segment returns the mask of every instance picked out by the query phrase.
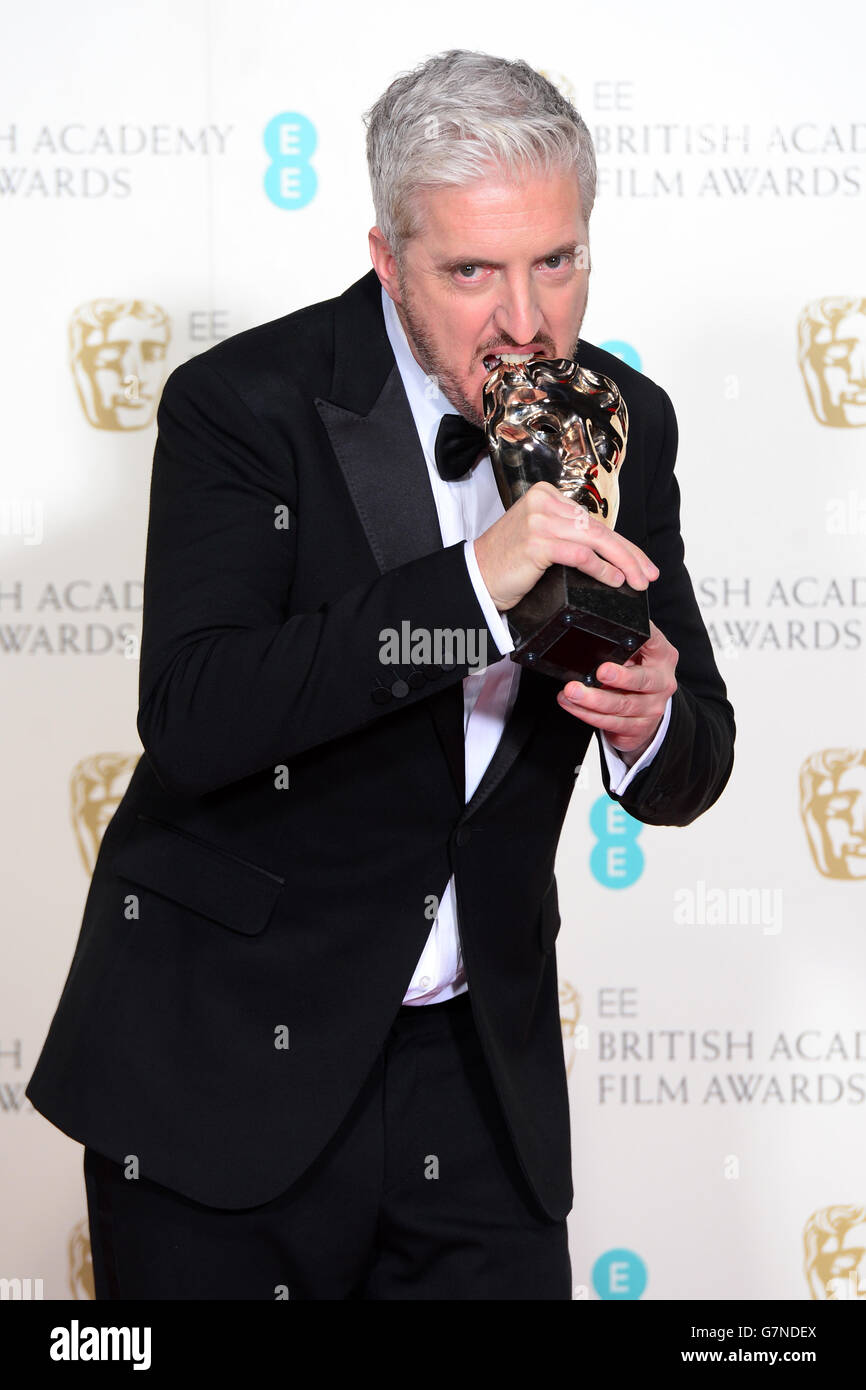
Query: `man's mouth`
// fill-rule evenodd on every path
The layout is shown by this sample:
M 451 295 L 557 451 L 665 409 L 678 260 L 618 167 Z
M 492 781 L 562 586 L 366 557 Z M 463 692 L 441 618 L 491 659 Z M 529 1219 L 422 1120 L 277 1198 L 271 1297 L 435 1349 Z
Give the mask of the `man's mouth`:
M 537 358 L 542 358 L 545 354 L 540 350 L 531 350 L 520 352 L 488 353 L 483 359 L 483 364 L 486 371 L 490 372 L 501 365 L 519 365 Z

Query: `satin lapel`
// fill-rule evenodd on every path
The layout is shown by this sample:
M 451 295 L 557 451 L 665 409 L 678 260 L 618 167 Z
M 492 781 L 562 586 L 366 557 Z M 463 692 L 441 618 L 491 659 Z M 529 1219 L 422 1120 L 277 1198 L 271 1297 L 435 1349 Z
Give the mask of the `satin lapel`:
M 380 571 L 386 571 L 442 548 L 443 542 L 424 457 L 398 368 L 395 363 L 372 409 L 365 416 L 319 397 L 314 402 L 330 439 L 347 486 Z

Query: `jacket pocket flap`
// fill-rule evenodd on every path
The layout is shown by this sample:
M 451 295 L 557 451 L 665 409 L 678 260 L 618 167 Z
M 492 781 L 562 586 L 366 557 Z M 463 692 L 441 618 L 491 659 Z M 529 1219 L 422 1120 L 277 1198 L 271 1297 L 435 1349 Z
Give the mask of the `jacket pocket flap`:
M 129 834 L 114 856 L 111 866 L 116 874 L 166 897 L 219 924 L 246 935 L 258 934 L 266 926 L 277 898 L 284 885 L 284 880 L 225 851 L 198 839 L 179 829 L 139 815 Z

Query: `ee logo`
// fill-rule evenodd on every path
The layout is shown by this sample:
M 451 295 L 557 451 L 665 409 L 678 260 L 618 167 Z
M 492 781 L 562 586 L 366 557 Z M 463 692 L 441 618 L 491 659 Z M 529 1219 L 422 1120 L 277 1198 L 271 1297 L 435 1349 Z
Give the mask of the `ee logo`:
M 309 161 L 317 146 L 316 128 L 306 116 L 295 112 L 284 112 L 269 120 L 264 133 L 264 146 L 271 159 L 265 174 L 264 184 L 267 197 L 279 208 L 292 210 L 304 207 L 312 200 L 317 190 L 317 174 Z
M 632 344 L 621 340 L 608 340 L 598 345 L 634 369 L 639 371 L 641 367 L 641 357 Z
M 592 1272 L 593 1287 L 601 1300 L 638 1300 L 644 1292 L 647 1282 L 647 1268 L 641 1257 L 634 1252 L 623 1248 L 608 1250 L 596 1260 Z
M 603 795 L 595 801 L 590 812 L 590 825 L 598 841 L 590 854 L 590 867 L 594 876 L 603 886 L 615 889 L 627 887 L 634 883 L 643 871 L 645 859 L 637 839 L 644 825 L 632 817 L 616 802 Z

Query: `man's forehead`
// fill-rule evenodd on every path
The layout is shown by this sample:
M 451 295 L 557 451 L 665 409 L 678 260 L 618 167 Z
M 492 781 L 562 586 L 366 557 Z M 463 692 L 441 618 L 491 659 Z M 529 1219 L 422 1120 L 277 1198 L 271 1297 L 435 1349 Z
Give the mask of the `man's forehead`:
M 468 185 L 422 189 L 416 197 L 422 221 L 419 237 L 430 249 L 475 252 L 495 256 L 516 244 L 538 242 L 540 254 L 560 244 L 578 246 L 586 234 L 576 179 L 561 174 L 535 175 L 520 181 L 494 179 L 474 181 Z

